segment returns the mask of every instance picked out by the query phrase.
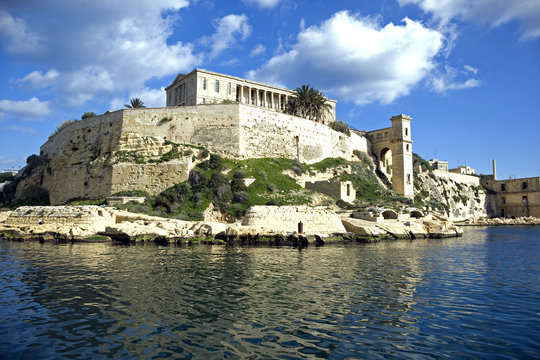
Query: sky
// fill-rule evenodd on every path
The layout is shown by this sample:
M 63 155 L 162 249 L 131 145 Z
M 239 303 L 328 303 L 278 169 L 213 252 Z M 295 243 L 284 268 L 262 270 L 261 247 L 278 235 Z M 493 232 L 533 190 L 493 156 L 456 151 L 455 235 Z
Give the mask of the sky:
M 24 167 L 27 156 L 39 153 L 39 148 L 63 121 L 80 118 L 86 112 L 102 113 L 123 108 L 130 98 L 140 97 L 148 108 L 165 106 L 165 88 L 180 74 L 199 68 L 293 89 L 306 83 L 324 92 L 327 97 L 337 100 L 337 118 L 358 130 L 373 130 L 390 126 L 389 117 L 403 113 L 412 117 L 413 151 L 426 159 L 448 160 L 450 168 L 468 164 L 482 174 L 492 174 L 492 159 L 496 159 L 498 179 L 540 176 L 540 0 L 356 0 L 352 1 L 252 0 L 225 1 L 197 0 L 47 0 L 3 0 L 0 4 L 0 170 Z

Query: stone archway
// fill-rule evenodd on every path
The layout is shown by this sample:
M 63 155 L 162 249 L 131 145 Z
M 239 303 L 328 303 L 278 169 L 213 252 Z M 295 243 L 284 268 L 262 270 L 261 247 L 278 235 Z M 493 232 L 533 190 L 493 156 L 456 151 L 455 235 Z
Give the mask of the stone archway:
M 392 151 L 387 147 L 386 147 L 381 150 L 379 157 L 379 168 L 384 172 L 389 175 L 393 174 L 392 173 Z
M 384 219 L 398 219 L 398 214 L 394 210 L 388 209 L 386 210 L 384 210 L 381 214 Z

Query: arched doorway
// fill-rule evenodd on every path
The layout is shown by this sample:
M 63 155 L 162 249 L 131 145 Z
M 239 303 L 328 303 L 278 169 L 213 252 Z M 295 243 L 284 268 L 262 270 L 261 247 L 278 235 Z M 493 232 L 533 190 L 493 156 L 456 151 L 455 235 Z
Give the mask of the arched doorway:
M 391 176 L 392 172 L 392 153 L 390 149 L 388 148 L 384 148 L 383 150 L 382 148 L 379 158 L 379 168 L 384 172 Z

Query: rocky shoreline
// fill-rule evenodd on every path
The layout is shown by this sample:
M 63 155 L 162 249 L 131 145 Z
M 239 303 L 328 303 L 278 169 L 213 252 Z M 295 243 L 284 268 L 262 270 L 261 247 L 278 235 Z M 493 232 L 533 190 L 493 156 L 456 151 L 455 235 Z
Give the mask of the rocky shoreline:
M 462 230 L 449 220 L 434 214 L 429 214 L 420 218 L 381 219 L 376 221 L 370 221 L 352 218 L 350 213 L 337 214 L 333 211 L 325 208 L 264 206 L 257 206 L 249 209 L 244 219 L 236 223 L 226 223 L 207 221 L 187 221 L 157 217 L 117 210 L 113 208 L 94 206 L 23 206 L 13 211 L 0 212 L 0 238 L 8 240 L 36 240 L 40 241 L 91 242 L 119 241 L 126 243 L 153 242 L 159 243 L 200 244 L 279 245 L 294 246 L 322 245 L 332 243 L 357 242 L 372 242 L 387 239 L 401 239 L 454 237 L 462 235 Z M 300 234 L 298 227 L 300 222 L 303 229 Z
M 456 225 L 463 226 L 529 226 L 540 225 L 540 218 L 536 217 L 520 217 L 518 218 L 485 218 L 474 221 L 469 222 L 459 223 Z

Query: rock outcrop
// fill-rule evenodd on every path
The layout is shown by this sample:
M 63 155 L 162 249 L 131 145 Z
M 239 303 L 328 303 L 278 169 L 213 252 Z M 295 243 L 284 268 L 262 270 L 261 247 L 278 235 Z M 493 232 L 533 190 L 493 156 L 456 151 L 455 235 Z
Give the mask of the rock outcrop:
M 442 213 L 452 221 L 474 220 L 488 216 L 485 190 L 480 185 L 479 178 L 474 176 L 470 176 L 438 171 L 415 174 L 415 196 L 421 198 L 423 202 L 429 206 L 431 210 L 436 210 Z
M 441 217 L 429 215 L 422 218 L 400 219 L 392 219 L 375 222 L 352 218 L 345 214 L 339 216 L 332 211 L 324 208 L 261 206 L 251 208 L 241 224 L 228 224 L 216 222 L 186 221 L 144 215 L 95 206 L 24 206 L 13 211 L 0 213 L 0 237 L 11 239 L 89 240 L 101 236 L 101 240 L 140 241 L 216 240 L 253 244 L 260 243 L 303 245 L 310 243 L 320 245 L 337 238 L 361 241 L 368 239 L 460 236 L 461 232 L 451 221 Z M 298 222 L 305 224 L 307 231 L 298 233 Z

